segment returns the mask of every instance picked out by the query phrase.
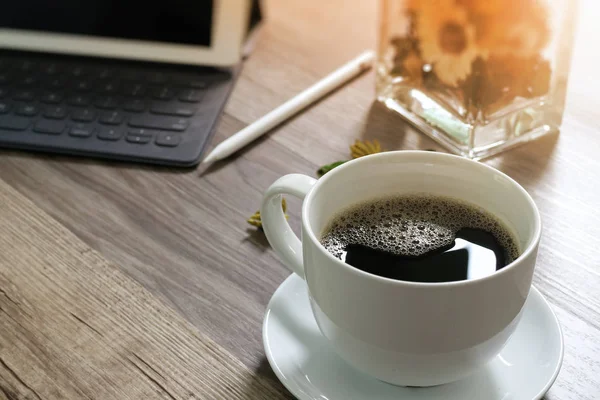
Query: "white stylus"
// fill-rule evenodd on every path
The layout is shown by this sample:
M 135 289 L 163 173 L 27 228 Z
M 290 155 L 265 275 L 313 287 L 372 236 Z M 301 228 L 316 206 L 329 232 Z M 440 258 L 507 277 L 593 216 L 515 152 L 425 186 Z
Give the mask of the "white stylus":
M 276 126 L 318 100 L 333 90 L 360 73 L 370 68 L 375 57 L 374 51 L 366 51 L 354 59 L 333 72 L 309 88 L 305 90 L 275 109 L 230 137 L 215 147 L 211 153 L 203 159 L 203 163 L 208 163 L 217 161 L 225 158 L 232 154 L 269 131 Z

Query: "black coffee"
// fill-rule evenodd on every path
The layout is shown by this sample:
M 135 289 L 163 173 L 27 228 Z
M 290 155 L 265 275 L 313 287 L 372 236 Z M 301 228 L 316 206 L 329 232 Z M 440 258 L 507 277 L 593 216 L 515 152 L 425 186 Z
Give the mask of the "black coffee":
M 444 282 L 474 279 L 489 275 L 502 268 L 518 257 L 519 253 L 517 242 L 504 224 L 491 214 L 475 206 L 451 198 L 419 195 L 386 198 L 357 205 L 337 215 L 325 230 L 321 242 L 330 253 L 354 267 L 376 275 L 399 280 L 418 282 Z

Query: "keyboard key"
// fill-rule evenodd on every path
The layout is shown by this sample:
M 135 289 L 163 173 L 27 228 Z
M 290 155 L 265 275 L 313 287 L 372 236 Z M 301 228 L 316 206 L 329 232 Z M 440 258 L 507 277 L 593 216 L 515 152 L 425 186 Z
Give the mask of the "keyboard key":
M 59 135 L 65 130 L 66 126 L 64 122 L 52 120 L 48 120 L 44 119 L 39 121 L 35 124 L 33 129 L 35 132 L 48 134 Z
M 24 60 L 19 62 L 15 65 L 15 68 L 20 70 L 24 72 L 29 72 L 34 70 L 36 66 L 36 64 L 32 61 L 28 60 Z
M 196 110 L 195 107 L 183 104 L 162 102 L 154 102 L 151 108 L 151 112 L 153 113 L 165 115 L 184 116 L 193 116 Z
M 94 130 L 92 126 L 90 126 L 83 124 L 76 124 L 76 125 L 72 127 L 69 131 L 69 135 L 71 136 L 84 138 L 89 137 L 92 135 Z
M 47 86 L 53 89 L 57 89 L 62 88 L 66 85 L 66 78 L 62 76 L 58 76 L 49 80 Z
M 7 89 L 3 88 L 0 87 L 0 98 L 6 97 L 8 93 Z
M 183 90 L 180 94 L 179 98 L 181 101 L 190 102 L 199 102 L 202 98 L 204 96 L 204 92 L 200 90 L 190 89 L 186 89 L 188 90 Z
M 22 86 L 27 86 L 27 87 L 35 85 L 37 83 L 37 79 L 33 76 L 24 76 L 17 80 L 17 84 L 21 85 Z
M 140 78 L 140 72 L 135 70 L 121 70 L 119 74 L 119 77 L 124 80 L 132 81 L 139 80 Z
M 181 139 L 180 135 L 176 134 L 166 133 L 160 133 L 157 137 L 155 141 L 156 144 L 160 146 L 169 147 L 175 147 L 180 143 Z
M 116 98 L 111 96 L 101 96 L 96 100 L 95 105 L 100 108 L 107 109 L 113 109 L 117 108 L 118 104 L 118 102 Z
M 14 91 L 13 97 L 15 100 L 30 101 L 34 99 L 34 92 L 30 90 L 19 90 L 15 92 Z
M 11 107 L 10 108 L 10 104 L 5 102 L 0 102 L 0 114 L 5 114 L 9 112 Z
M 110 68 L 101 68 L 96 71 L 96 75 L 98 79 L 107 79 L 112 78 L 115 76 L 115 72 L 114 69 Z
M 147 79 L 149 82 L 159 84 L 164 83 L 167 81 L 167 77 L 168 76 L 163 73 L 156 72 L 152 72 L 148 74 Z
M 148 135 L 152 136 L 152 132 L 145 129 L 137 129 L 132 128 L 128 129 L 127 133 L 131 135 L 148 136 Z
M 91 109 L 87 108 L 81 108 L 83 109 L 78 109 L 73 111 L 71 114 L 71 119 L 75 120 L 76 121 L 86 122 L 90 122 L 94 120 L 96 115 L 95 116 L 95 112 Z
M 168 100 L 174 97 L 175 95 L 174 91 L 170 88 L 165 86 L 162 87 L 154 88 L 153 95 L 155 98 L 164 100 Z
M 203 80 L 192 80 L 187 82 L 187 84 L 191 87 L 198 89 L 203 89 L 207 87 L 208 87 L 208 82 Z
M 33 116 L 37 115 L 39 110 L 38 109 L 35 105 L 27 104 L 23 104 L 17 108 L 16 112 L 18 115 L 29 116 Z
M 48 75 L 55 75 L 61 72 L 61 67 L 59 64 L 55 63 L 50 63 L 42 65 L 41 70 L 44 73 Z
M 109 81 L 107 82 L 103 82 L 98 85 L 98 91 L 102 93 L 111 94 L 116 92 L 118 88 L 117 82 Z
M 89 96 L 83 95 L 73 95 L 75 96 L 71 96 L 68 100 L 69 105 L 79 106 L 85 106 L 90 104 L 91 100 Z
M 122 136 L 123 135 L 121 131 L 116 129 L 101 129 L 97 135 L 98 138 L 102 140 L 111 141 L 115 141 L 119 140 Z
M 139 135 L 128 133 L 126 140 L 131 143 L 141 144 L 145 144 L 150 142 L 152 140 L 152 136 L 151 134 Z
M 88 80 L 78 80 L 74 83 L 73 87 L 75 90 L 82 91 L 88 91 L 92 89 L 92 82 Z
M 181 77 L 177 79 L 176 83 L 181 86 L 185 86 L 197 89 L 203 89 L 207 87 L 208 87 L 208 81 L 204 80 L 200 78 L 187 76 L 188 77 Z
M 0 129 L 13 130 L 18 131 L 22 131 L 28 128 L 30 124 L 30 118 L 26 117 L 21 117 L 10 115 L 0 116 Z
M 87 71 L 86 71 L 84 67 L 80 66 L 73 66 L 69 71 L 72 76 L 77 77 L 81 77 L 85 75 Z
M 45 103 L 54 104 L 60 103 L 64 97 L 60 94 L 55 92 L 47 92 L 49 93 L 45 93 L 41 98 L 41 101 Z
M 62 106 L 51 106 L 45 109 L 44 115 L 45 117 L 53 119 L 63 119 L 66 117 L 67 113 L 66 107 Z
M 136 97 L 140 97 L 144 95 L 146 91 L 146 87 L 142 84 L 136 83 L 129 83 L 124 86 L 123 93 L 124 94 L 128 96 Z
M 126 101 L 123 106 L 124 109 L 128 111 L 135 112 L 142 112 L 145 110 L 146 106 L 144 101 L 137 99 L 131 99 L 133 100 Z
M 118 125 L 122 123 L 124 119 L 124 115 L 121 113 L 117 111 L 113 111 L 111 112 L 107 112 L 102 114 L 99 119 L 100 123 L 104 124 L 113 125 Z
M 141 115 L 133 115 L 129 121 L 129 125 L 134 127 L 174 131 L 184 131 L 188 127 L 189 123 L 185 118 L 180 118 L 165 116 Z

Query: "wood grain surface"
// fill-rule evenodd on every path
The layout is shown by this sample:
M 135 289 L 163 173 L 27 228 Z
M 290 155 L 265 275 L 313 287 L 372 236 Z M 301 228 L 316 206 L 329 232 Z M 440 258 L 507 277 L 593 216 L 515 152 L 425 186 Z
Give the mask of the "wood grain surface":
M 280 398 L 281 391 L 250 370 L 207 336 L 198 332 L 176 312 L 164 305 L 137 283 L 117 269 L 70 232 L 3 182 L 0 186 L 0 297 L 0 394 L 9 399 L 21 398 L 40 399 L 58 398 L 81 399 L 173 399 Z
M 260 329 L 265 307 L 276 287 L 289 275 L 268 246 L 265 237 L 244 222 L 258 208 L 263 191 L 280 175 L 296 172 L 314 175 L 319 166 L 348 157 L 348 145 L 358 138 L 378 138 L 386 149 L 440 149 L 435 143 L 374 102 L 374 78 L 372 72 L 358 78 L 228 160 L 206 168 L 179 170 L 5 151 L 0 154 L 0 177 L 81 239 L 198 329 L 203 336 L 194 336 L 184 327 L 184 336 L 201 344 L 208 337 L 248 368 L 259 383 L 282 390 L 272 395 L 258 395 L 256 399 L 291 398 L 281 387 L 265 361 Z M 600 19 L 600 6 L 589 0 L 582 1 L 564 122 L 560 135 L 544 138 L 485 161 L 516 179 L 532 194 L 542 213 L 544 230 L 534 282 L 554 308 L 562 324 L 566 346 L 563 368 L 545 400 L 600 400 L 600 122 L 600 82 L 597 78 L 600 63 L 594 43 Z M 273 0 L 265 2 L 268 20 L 258 38 L 256 49 L 245 65 L 212 145 L 242 128 L 365 49 L 376 47 L 376 2 L 359 1 Z M 16 398 L 36 398 L 27 387 L 42 391 L 41 379 L 55 370 L 41 361 L 44 353 L 25 348 L 11 348 L 8 368 L 15 368 L 15 360 L 29 363 L 21 383 L 1 367 L 0 384 L 14 391 Z M 114 364 L 92 358 L 67 381 L 57 381 L 55 388 L 66 393 L 74 388 L 96 388 L 86 380 L 89 372 L 114 376 Z M 133 383 L 122 385 L 120 381 L 105 381 L 100 393 L 89 392 L 90 398 L 102 398 L 102 393 L 129 388 L 130 398 L 144 398 Z M 19 335 L 47 344 L 46 327 L 29 322 Z M 291 224 L 298 227 L 299 203 L 291 200 Z M 29 294 L 28 300 L 45 310 L 54 307 Z M 18 337 L 4 326 L 0 330 L 2 341 Z M 0 308 L 14 307 L 21 307 L 0 295 Z M 78 325 L 68 314 L 61 314 L 65 324 Z M 130 377 L 151 388 L 145 376 Z M 53 289 L 58 297 L 61 282 L 55 280 Z M 144 348 L 143 357 L 153 357 L 152 349 Z M 46 398 L 59 398 L 58 392 L 48 391 Z M 94 278 L 106 283 L 110 279 L 94 273 Z M 71 311 L 88 323 L 74 306 Z M 112 323 L 123 324 L 120 314 Z M 189 386 L 200 384 L 189 377 Z M 21 276 L 20 272 L 10 272 L 11 277 Z M 105 357 L 90 351 L 90 357 Z M 3 264 L 2 277 L 9 272 Z

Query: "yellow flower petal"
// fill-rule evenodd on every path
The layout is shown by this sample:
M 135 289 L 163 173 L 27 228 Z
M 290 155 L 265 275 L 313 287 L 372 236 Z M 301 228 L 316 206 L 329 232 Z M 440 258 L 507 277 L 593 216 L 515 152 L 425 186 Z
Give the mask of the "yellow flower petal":
M 249 224 L 254 226 L 260 229 L 262 229 L 262 223 L 260 211 L 256 211 L 247 221 Z M 284 213 L 286 219 L 288 219 L 288 215 L 286 214 L 285 214 L 287 210 L 287 203 L 284 197 L 282 197 L 282 209 Z
M 376 140 L 371 141 L 373 142 L 366 141 L 362 141 L 356 140 L 354 144 L 350 146 L 351 155 L 353 159 L 358 158 L 365 156 L 382 152 L 381 144 Z
M 431 64 L 436 75 L 444 84 L 455 87 L 470 74 L 472 61 L 479 55 L 475 40 L 475 27 L 469 20 L 467 11 L 453 0 L 440 0 L 438 1 L 424 1 L 423 6 L 419 9 L 417 17 L 417 36 L 420 41 L 421 56 L 425 62 Z
M 261 228 L 262 228 L 262 223 L 260 213 L 260 211 L 257 211 L 246 221 L 250 224 L 256 227 Z

